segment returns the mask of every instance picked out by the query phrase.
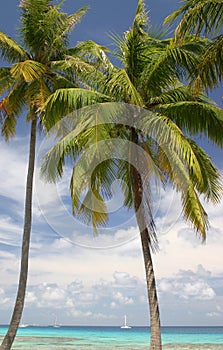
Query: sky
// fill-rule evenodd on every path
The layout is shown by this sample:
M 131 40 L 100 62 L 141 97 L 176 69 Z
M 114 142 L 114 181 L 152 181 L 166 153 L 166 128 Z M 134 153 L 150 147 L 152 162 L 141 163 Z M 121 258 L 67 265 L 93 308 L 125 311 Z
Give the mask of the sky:
M 67 199 L 68 195 L 69 168 L 61 182 L 54 187 L 41 183 L 38 178 L 41 149 L 46 139 L 39 135 L 38 139 L 33 211 L 33 224 L 30 254 L 30 264 L 26 303 L 22 323 L 35 324 L 53 324 L 56 317 L 59 324 L 85 325 L 120 325 L 123 321 L 123 315 L 127 315 L 129 325 L 149 325 L 149 318 L 144 267 L 139 236 L 134 217 L 125 213 L 120 206 L 121 199 L 118 191 L 109 205 L 114 214 L 108 229 L 95 237 L 92 232 L 71 216 Z M 222 216 L 223 202 L 216 206 L 205 205 L 211 225 L 209 230 L 206 244 L 202 244 L 201 240 L 182 218 L 180 208 L 180 199 L 169 187 L 165 193 L 162 189 L 158 194 L 153 194 L 155 218 L 160 248 L 153 256 L 160 306 L 162 325 L 223 325 L 223 274 L 222 259 L 223 237 L 222 231 L 223 221 Z M 14 303 L 18 279 L 22 230 L 23 224 L 25 183 L 27 167 L 28 143 L 29 128 L 22 118 L 18 125 L 18 131 L 14 139 L 7 143 L 0 136 L 0 284 L 0 324 L 5 324 L 9 322 Z M 72 46 L 78 41 L 91 39 L 112 48 L 109 33 L 115 32 L 120 34 L 130 27 L 137 4 L 136 0 L 109 1 L 99 0 L 84 0 L 78 1 L 66 0 L 63 6 L 64 11 L 71 13 L 86 4 L 90 4 L 90 10 L 71 36 Z M 19 14 L 18 1 L 11 0 L 4 4 L 4 11 L 0 11 L 0 30 L 16 38 Z M 154 2 L 146 1 L 149 10 L 152 23 L 156 25 L 178 6 L 177 1 L 158 0 Z M 223 167 L 222 151 L 201 140 L 201 142 L 210 153 L 222 173 Z M 219 89 L 212 95 L 222 108 L 221 92 Z M 66 238 L 73 238 L 71 242 Z

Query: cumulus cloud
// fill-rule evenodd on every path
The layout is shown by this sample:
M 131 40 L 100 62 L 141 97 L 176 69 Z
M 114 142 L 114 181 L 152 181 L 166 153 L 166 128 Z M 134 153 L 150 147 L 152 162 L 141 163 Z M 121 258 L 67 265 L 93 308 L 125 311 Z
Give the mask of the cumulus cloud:
M 205 282 L 200 280 L 201 281 L 194 282 L 190 282 L 177 285 L 176 288 L 182 288 L 181 291 L 182 291 L 180 295 L 183 298 L 188 299 L 192 297 L 198 299 L 202 300 L 206 300 L 213 299 L 215 295 L 215 293 L 213 289 L 206 283 Z
M 136 288 L 133 281 L 138 280 L 133 276 L 132 278 L 127 274 L 116 272 L 114 275 L 112 280 L 102 283 L 98 283 L 88 286 L 80 280 L 78 278 L 67 285 L 62 285 L 46 283 L 30 286 L 29 287 L 27 297 L 27 303 L 30 304 L 36 303 L 36 307 L 40 308 L 52 306 L 59 308 L 78 306 L 84 308 L 92 306 L 99 305 L 102 301 L 106 303 L 109 299 L 114 301 L 121 306 L 133 304 L 133 300 L 136 296 L 136 292 L 131 294 L 131 288 Z M 125 286 L 125 281 L 119 279 L 119 284 L 116 283 L 116 278 L 118 274 L 123 275 L 132 283 L 129 282 L 125 291 L 121 291 L 123 286 Z M 130 292 L 131 296 L 126 295 Z M 143 286 L 143 280 L 140 285 Z
M 5 308 L 10 300 L 10 298 L 6 296 L 4 289 L 0 288 L 0 303 L 1 307 Z
M 125 287 L 124 288 L 128 287 L 132 287 L 136 288 L 139 285 L 141 285 L 142 281 L 138 278 L 135 276 L 131 276 L 127 273 L 125 272 L 121 272 L 116 271 L 113 275 L 114 281 L 114 285 L 121 287 Z
M 122 296 L 124 295 L 120 292 L 117 292 L 113 294 L 114 301 L 115 299 L 119 304 L 124 305 L 134 304 L 133 303 L 133 299 L 128 297 Z
M 192 271 L 186 271 L 180 270 L 173 278 L 163 279 L 159 281 L 159 292 L 168 294 L 169 293 L 181 299 L 192 300 L 190 299 L 203 300 L 210 300 L 214 298 L 216 294 L 213 288 L 209 285 L 209 281 L 207 279 L 210 275 L 209 271 L 205 271 L 205 269 L 201 266 L 203 265 L 199 265 L 196 273 Z

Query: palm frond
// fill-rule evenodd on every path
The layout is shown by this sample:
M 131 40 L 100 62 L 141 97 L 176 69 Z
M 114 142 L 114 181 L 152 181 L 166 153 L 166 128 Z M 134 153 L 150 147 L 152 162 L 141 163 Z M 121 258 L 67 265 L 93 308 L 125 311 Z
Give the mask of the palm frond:
M 205 200 L 209 201 L 210 200 L 215 204 L 220 202 L 222 194 L 222 180 L 220 174 L 218 170 L 213 163 L 209 155 L 200 147 L 192 140 L 188 139 L 189 142 L 194 152 L 199 163 L 202 174 L 203 179 L 202 184 L 198 182 L 193 172 L 190 173 L 190 177 L 196 189 L 199 193 L 204 195 Z
M 156 54 L 148 65 L 146 65 L 142 74 L 142 80 L 144 85 L 149 92 L 151 97 L 161 94 L 163 90 L 168 88 L 175 85 L 176 79 L 187 78 L 196 75 L 197 70 L 198 58 L 194 54 L 183 47 L 178 47 L 174 45 L 170 45 L 168 48 Z M 153 95 L 150 94 L 153 93 Z
M 223 144 L 223 110 L 219 107 L 200 102 L 194 101 L 180 101 L 176 103 L 171 103 L 158 106 L 159 110 L 170 119 L 174 121 L 179 127 L 184 129 L 187 132 L 192 135 L 200 134 L 201 133 L 206 136 L 215 143 L 221 147 Z
M 10 72 L 10 68 L 8 67 L 0 67 L 0 94 L 2 94 L 11 88 L 14 82 L 14 80 L 13 80 Z
M 62 72 L 71 71 L 77 82 L 84 86 L 91 86 L 91 88 L 99 86 L 98 85 L 100 80 L 104 78 L 103 73 L 94 66 L 84 59 L 80 57 L 66 56 L 65 60 L 61 61 L 52 62 L 52 69 L 56 71 L 58 73 Z
M 143 0 L 138 0 L 138 4 L 132 27 L 134 33 L 142 33 L 148 29 L 148 12 L 146 11 L 145 4 Z
M 50 87 L 51 91 L 51 93 L 57 90 L 58 89 L 65 88 L 69 88 L 73 87 L 73 88 L 77 87 L 77 83 L 76 78 L 69 68 L 67 69 L 69 70 L 64 69 L 63 71 L 55 70 L 53 67 L 52 70 L 51 74 L 46 74 L 45 79 L 47 81 L 47 85 Z
M 89 186 L 87 192 L 84 197 L 82 202 L 78 201 L 78 207 L 72 199 L 72 210 L 74 215 L 75 215 L 85 223 L 89 225 L 92 224 L 95 235 L 98 233 L 98 227 L 105 226 L 108 220 L 107 208 L 105 202 L 103 198 L 97 190 Z M 71 196 L 73 200 L 75 190 L 73 187 L 77 178 L 72 176 L 70 188 L 71 188 Z
M 18 117 L 22 112 L 25 108 L 26 104 L 26 101 L 24 97 L 24 94 L 26 90 L 26 86 L 24 82 L 21 83 L 16 85 L 15 85 L 12 90 L 8 93 L 8 95 L 1 100 L 0 105 L 0 121 L 2 125 L 2 134 L 5 138 L 7 140 L 11 137 L 13 137 L 15 133 L 16 129 L 16 117 Z
M 197 0 L 189 0 L 176 11 L 171 14 L 166 18 L 164 23 L 172 23 L 181 16 L 183 16 L 178 25 L 175 32 L 176 37 L 179 38 L 188 33 L 195 33 L 200 35 L 203 29 L 204 29 L 207 34 L 211 32 L 212 30 L 215 31 L 221 30 L 223 22 L 223 5 L 221 0 L 205 0 L 201 1 Z
M 92 105 L 96 103 L 100 103 L 109 101 L 109 97 L 103 94 L 99 93 L 95 91 L 91 91 L 79 88 L 68 88 L 66 89 L 58 89 L 55 93 L 51 94 L 41 109 L 44 114 L 45 127 L 49 130 L 61 117 L 69 114 L 75 110 L 77 110 L 86 106 Z
M 49 151 L 44 159 L 42 168 L 43 168 L 42 174 L 46 179 L 48 181 L 56 181 L 62 174 L 62 166 L 64 163 L 66 157 L 70 156 L 74 162 L 81 152 L 92 146 L 90 150 L 92 155 L 82 159 L 84 169 L 85 164 L 84 161 L 95 161 L 95 166 L 92 168 L 88 163 L 85 169 L 94 169 L 96 165 L 98 166 L 101 162 L 111 158 L 110 156 L 115 154 L 115 150 L 118 146 L 110 140 L 113 128 L 122 112 L 121 105 L 112 103 L 104 103 L 102 104 L 95 104 L 89 107 L 83 108 L 66 118 L 61 119 L 50 132 L 50 136 L 54 132 L 58 141 L 56 145 Z M 104 140 L 108 141 L 101 146 L 99 143 Z M 101 168 L 100 166 L 97 171 L 100 172 Z M 78 166 L 81 166 L 81 161 Z
M 16 119 L 14 115 L 13 114 L 7 115 L 9 114 L 5 114 L 6 104 L 4 100 L 3 99 L 0 103 L 0 121 L 2 125 L 1 129 L 1 133 L 2 135 L 5 139 L 7 141 L 12 137 L 15 135 L 16 127 Z M 3 113 L 4 113 L 4 117 L 2 117 Z
M 113 96 L 116 100 L 117 101 L 124 101 L 131 104 L 140 106 L 144 105 L 141 97 L 139 93 L 132 82 L 125 69 L 114 69 L 110 74 L 106 80 L 104 82 L 104 88 L 105 94 Z
M 91 40 L 86 41 L 78 43 L 75 48 L 75 54 L 86 58 L 88 62 L 95 65 L 99 68 L 106 69 L 110 68 L 110 70 L 113 66 L 106 54 L 106 53 L 110 51 L 109 49 L 104 46 L 100 45 L 95 42 Z
M 188 172 L 188 169 L 185 163 L 173 149 L 167 145 L 164 150 L 165 154 L 165 159 L 167 159 L 169 163 L 168 176 L 175 190 L 181 194 L 181 197 L 185 219 L 189 221 L 197 232 L 202 235 L 201 236 L 204 241 L 206 238 L 206 234 L 209 224 L 207 214 L 204 209 L 202 205 L 196 192 L 195 187 L 190 177 L 191 172 Z M 160 166 L 166 165 L 166 161 L 162 164 L 161 162 Z
M 91 181 L 92 187 L 97 189 L 101 194 L 103 198 L 107 199 L 111 199 L 113 194 L 112 183 L 117 179 L 118 165 L 118 161 L 116 158 L 112 158 L 113 154 L 112 155 L 108 154 L 109 155 L 108 159 L 104 159 L 104 157 L 103 157 L 101 162 L 97 164 L 91 175 Z
M 89 8 L 89 6 L 85 6 L 81 8 L 74 13 L 68 16 L 67 19 L 67 27 L 65 31 L 67 33 L 68 33 L 80 22 L 83 17 L 87 12 Z
M 199 85 L 212 89 L 218 86 L 218 84 L 222 81 L 223 77 L 223 72 L 222 68 L 223 64 L 223 35 L 220 35 L 212 42 L 207 46 L 205 51 L 203 55 L 201 55 L 199 64 L 198 65 L 198 77 L 195 82 L 195 86 L 199 88 Z
M 12 63 L 25 60 L 29 58 L 29 56 L 27 52 L 14 40 L 11 37 L 0 31 L 0 54 L 2 58 L 7 60 L 8 62 Z
M 25 97 L 29 102 L 29 107 L 41 108 L 44 103 L 45 103 L 47 99 L 51 94 L 51 90 L 48 85 L 45 81 L 44 79 L 37 79 L 39 80 L 35 80 L 28 85 L 26 92 Z
M 159 152 L 162 156 L 157 164 L 157 165 L 162 171 L 168 175 L 172 183 L 176 184 L 175 177 L 179 183 L 179 189 L 177 186 L 177 191 L 181 191 L 180 185 L 181 183 L 182 189 L 185 185 L 187 188 L 187 183 L 194 187 L 199 193 L 204 194 L 205 198 L 214 202 L 219 202 L 222 190 L 222 186 L 220 176 L 218 171 L 211 161 L 210 157 L 193 141 L 185 137 L 177 126 L 169 120 L 161 116 L 157 117 L 155 123 L 153 121 L 153 115 L 147 116 L 147 123 L 146 120 L 146 113 L 142 120 L 145 131 L 147 127 L 147 134 L 154 138 L 159 146 Z M 180 179 L 181 173 L 182 171 L 182 179 Z M 186 186 L 183 182 L 186 181 Z M 188 179 L 186 180 L 186 175 Z
M 22 24 L 21 31 L 24 43 L 32 52 L 36 60 L 40 62 L 47 62 L 50 58 L 54 59 L 59 56 L 65 51 L 68 43 L 68 37 L 66 31 L 70 24 L 67 14 L 59 11 L 57 6 L 48 1 L 37 1 L 31 0 L 26 2 L 25 6 L 22 7 Z
M 163 148 L 165 153 L 165 148 L 171 148 L 185 164 L 185 167 L 195 174 L 196 174 L 197 180 L 202 183 L 202 175 L 199 163 L 196 157 L 190 144 L 187 139 L 183 134 L 181 130 L 177 126 L 177 125 L 168 118 L 164 116 L 153 113 L 145 113 L 139 122 L 139 125 L 145 134 L 149 137 L 155 140 L 159 147 Z
M 163 105 L 171 103 L 175 103 L 181 101 L 194 101 L 194 97 L 190 89 L 179 83 L 178 86 L 172 89 L 165 91 L 161 94 L 150 98 L 146 104 L 147 108 L 149 108 L 154 109 L 160 105 Z
M 123 205 L 129 208 L 129 209 L 134 207 L 134 202 L 133 193 L 131 185 L 131 184 L 130 163 L 125 161 L 121 160 L 118 165 L 118 177 L 121 181 L 120 187 L 124 196 L 124 201 Z
M 25 60 L 27 61 L 20 62 L 13 65 L 10 71 L 12 75 L 15 80 L 20 80 L 24 79 L 25 82 L 31 82 L 34 80 L 38 79 L 42 76 L 46 69 L 46 67 L 42 64 L 38 62 L 31 60 Z

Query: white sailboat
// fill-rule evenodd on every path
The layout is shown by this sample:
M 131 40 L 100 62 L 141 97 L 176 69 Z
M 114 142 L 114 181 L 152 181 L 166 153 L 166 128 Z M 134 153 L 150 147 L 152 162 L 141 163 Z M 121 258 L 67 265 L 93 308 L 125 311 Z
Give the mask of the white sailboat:
M 55 319 L 54 326 L 52 327 L 56 328 L 60 328 L 60 325 L 57 324 L 57 316 L 55 316 Z
M 129 329 L 133 327 L 127 325 L 127 318 L 125 314 L 124 319 L 124 325 L 123 325 L 119 328 L 125 329 Z
M 19 328 L 25 328 L 29 326 L 28 324 L 21 324 L 20 323 Z

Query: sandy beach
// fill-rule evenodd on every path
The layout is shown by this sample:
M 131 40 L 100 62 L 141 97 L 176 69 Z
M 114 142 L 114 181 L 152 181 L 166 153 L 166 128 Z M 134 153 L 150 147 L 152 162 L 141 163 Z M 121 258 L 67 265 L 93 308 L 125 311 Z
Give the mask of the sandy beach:
M 54 337 L 56 338 L 40 337 L 17 337 L 16 341 L 13 346 L 12 350 L 40 350 L 38 349 L 45 350 L 86 350 L 89 346 L 91 350 L 148 350 L 148 345 L 134 345 L 120 344 L 114 343 L 106 344 L 98 341 L 98 344 L 87 342 L 79 344 L 77 340 L 69 338 L 62 338 Z M 163 345 L 163 350 L 223 350 L 223 344 L 176 344 L 171 343 Z
M 222 350 L 223 348 L 223 344 L 186 344 L 165 344 L 167 345 L 163 345 L 163 349 L 166 350 Z

